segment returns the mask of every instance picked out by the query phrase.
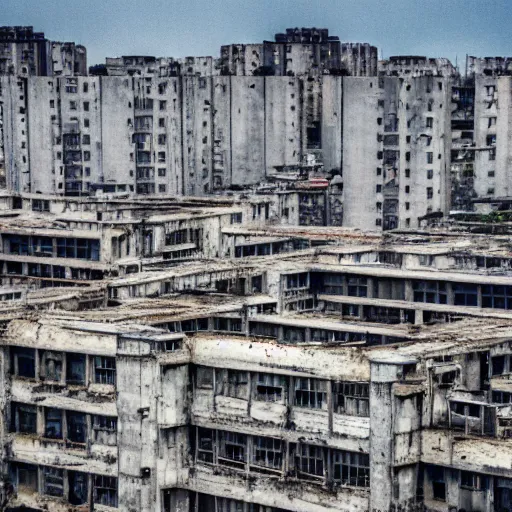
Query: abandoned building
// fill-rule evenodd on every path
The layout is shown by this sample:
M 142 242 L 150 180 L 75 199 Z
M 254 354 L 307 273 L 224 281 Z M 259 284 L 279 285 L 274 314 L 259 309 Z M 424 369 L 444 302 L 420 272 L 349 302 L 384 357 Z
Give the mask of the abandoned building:
M 4 27 L 5 52 L 14 64 L 0 72 L 0 167 L 0 187 L 14 193 L 54 194 L 66 196 L 93 196 L 100 194 L 211 196 L 242 192 L 280 197 L 283 213 L 297 200 L 303 209 L 317 210 L 304 223 L 377 231 L 416 228 L 427 218 L 448 216 L 454 211 L 472 213 L 496 209 L 499 202 L 512 195 L 508 162 L 512 159 L 509 141 L 512 128 L 510 112 L 511 83 L 508 58 L 468 58 L 464 76 L 447 59 L 416 56 L 397 56 L 377 63 L 377 49 L 365 43 L 344 43 L 324 29 L 289 29 L 269 43 L 223 45 L 220 57 L 161 58 L 138 56 L 109 58 L 101 76 L 89 76 L 71 43 L 51 43 L 30 28 Z M 17 58 L 30 59 L 29 69 L 21 70 Z
M 464 74 L 447 59 L 405 55 L 378 61 L 378 49 L 370 44 L 344 42 L 324 29 L 298 28 L 276 34 L 274 41 L 222 45 L 219 57 L 115 56 L 88 71 L 84 46 L 50 41 L 30 27 L 0 27 L 0 470 L 0 509 L 9 512 L 376 512 L 510 512 L 512 508 L 512 148 L 512 59 L 467 57 Z
M 366 233 L 345 227 L 301 225 L 279 219 L 279 202 L 266 195 L 201 198 L 106 196 L 102 198 L 4 194 L 0 199 L 0 323 L 2 476 L 1 501 L 6 511 L 27 511 L 297 512 L 365 511 L 506 512 L 512 507 L 512 389 L 510 380 L 512 345 L 512 261 L 509 231 L 494 235 L 470 233 L 480 225 L 459 223 L 417 230 Z

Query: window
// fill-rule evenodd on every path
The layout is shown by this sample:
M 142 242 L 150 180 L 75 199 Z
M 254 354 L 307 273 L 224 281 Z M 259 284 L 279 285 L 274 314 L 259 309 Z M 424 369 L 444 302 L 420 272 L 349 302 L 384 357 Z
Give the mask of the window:
M 432 164 L 433 162 L 433 152 L 427 152 L 426 154 L 427 162 L 428 164 Z
M 376 226 L 381 226 L 382 224 L 382 220 L 381 218 L 377 218 L 375 222 Z
M 499 356 L 495 356 L 491 358 L 491 376 L 497 376 L 507 374 L 509 371 L 510 361 L 510 357 L 507 355 L 503 355 Z
M 71 111 L 72 110 L 77 110 L 77 102 L 75 101 L 70 101 L 69 106 Z
M 26 433 L 34 434 L 37 433 L 37 410 L 36 406 L 15 402 L 11 402 L 11 432 Z
M 461 471 L 461 488 L 462 488 L 474 491 L 481 491 L 487 489 L 487 481 L 486 476 L 475 473 L 465 471 Z
M 42 380 L 53 382 L 60 382 L 62 376 L 63 358 L 63 354 L 60 352 L 55 352 L 46 350 L 39 352 L 40 356 L 40 376 Z
M 162 99 L 159 103 L 159 109 L 160 111 L 164 111 L 166 108 L 166 106 L 167 102 L 163 100 Z
M 94 373 L 95 383 L 103 384 L 116 385 L 116 365 L 115 358 L 111 357 L 99 356 L 94 356 Z
M 489 171 L 488 172 L 488 177 L 495 177 L 495 171 L 493 170 Z
M 291 274 L 286 275 L 286 289 L 289 290 L 299 288 L 307 288 L 309 285 L 308 272 L 303 272 L 305 273 Z
M 62 469 L 50 467 L 43 467 L 43 494 L 51 496 L 60 497 L 64 497 L 64 473 Z
M 29 348 L 11 347 L 11 372 L 14 376 L 29 378 L 35 378 L 35 350 Z
M 166 134 L 159 134 L 158 137 L 158 144 L 161 145 L 165 145 L 166 143 Z
M 196 385 L 198 389 L 213 389 L 213 368 L 207 367 L 198 366 L 196 370 Z
M 237 467 L 244 467 L 246 460 L 247 437 L 245 434 L 223 431 L 218 431 L 219 437 L 219 464 Z
M 94 503 L 114 507 L 118 507 L 117 486 L 118 488 L 117 478 L 100 475 L 94 475 Z
M 369 383 L 344 382 L 333 382 L 334 408 L 335 413 L 357 416 L 369 417 Z
M 284 401 L 287 379 L 283 376 L 265 373 L 258 373 L 256 379 L 256 390 L 255 399 L 260 401 L 275 402 L 280 402 Z
M 433 118 L 431 117 L 427 117 L 426 120 L 426 127 L 428 128 L 432 128 L 433 126 Z
M 405 176 L 406 178 L 410 178 L 410 170 L 411 169 L 407 168 L 405 170 Z
M 13 481 L 18 491 L 32 492 L 38 492 L 38 469 L 35 465 L 20 463 L 11 463 L 11 473 Z
M 428 169 L 427 172 L 427 179 L 433 179 L 433 171 L 432 169 Z
M 296 466 L 298 471 L 302 476 L 309 477 L 324 477 L 324 451 L 322 447 L 304 444 L 300 444 L 296 454 Z
M 96 443 L 114 446 L 117 444 L 117 418 L 113 417 L 98 415 L 93 416 L 92 426 L 94 434 L 94 440 Z
M 252 446 L 251 463 L 257 466 L 279 470 L 281 469 L 283 460 L 283 442 L 279 439 L 256 436 L 252 440 Z
M 410 193 L 410 187 L 411 186 L 407 185 L 405 187 L 405 193 L 408 194 Z
M 45 212 L 49 212 L 50 210 L 50 204 L 49 200 L 33 199 L 32 202 L 32 211 Z
M 91 172 L 91 171 L 90 167 L 85 167 L 85 176 L 88 177 L 90 176 Z
M 495 146 L 496 144 L 496 135 L 494 134 L 492 135 L 487 135 L 486 138 L 486 145 L 489 146 Z
M 45 437 L 52 439 L 63 439 L 62 422 L 62 410 L 58 409 L 50 408 L 45 408 Z
M 431 303 L 446 304 L 447 300 L 446 283 L 433 281 L 412 281 L 414 302 L 422 302 Z
M 438 467 L 434 467 L 430 471 L 431 475 L 433 498 L 440 501 L 446 501 L 446 493 L 445 472 L 444 468 Z
M 381 193 L 382 191 L 382 186 L 381 184 L 377 184 L 376 187 L 376 193 Z
M 367 277 L 348 277 L 347 280 L 348 287 L 347 290 L 349 296 L 360 297 L 367 297 L 368 290 Z
M 326 393 L 327 389 L 327 382 L 323 380 L 308 378 L 296 378 L 294 384 L 295 393 L 294 404 L 295 406 L 319 409 L 326 409 L 327 407 Z
M 166 161 L 166 156 L 165 152 L 158 152 L 158 162 L 161 163 Z
M 378 167 L 376 171 L 377 176 L 383 175 L 382 174 L 382 168 Z
M 230 219 L 230 223 L 233 224 L 237 224 L 242 223 L 242 214 L 240 211 L 239 213 L 235 213 L 231 214 Z
M 198 427 L 196 432 L 197 442 L 197 460 L 202 462 L 213 463 L 214 461 L 214 456 L 213 451 L 214 449 L 215 431 L 211 429 L 207 429 Z
M 405 203 L 405 208 L 406 210 L 410 210 L 410 203 L 408 202 Z
M 84 128 L 89 128 L 90 124 L 90 122 L 88 118 L 84 118 L 83 123 L 84 121 Z
M 165 193 L 166 191 L 166 185 L 164 184 L 159 184 L 158 187 L 159 193 Z
M 427 187 L 426 191 L 427 199 L 432 199 L 433 197 L 433 188 L 431 187 Z
M 90 135 L 86 134 L 85 133 L 82 137 L 82 144 L 85 145 L 90 145 Z
M 83 103 L 83 108 L 85 112 L 88 112 L 90 107 L 90 103 L 88 101 Z
M 507 309 L 512 309 L 512 286 L 490 285 L 482 285 L 482 307 L 486 308 Z
M 67 429 L 67 439 L 75 443 L 85 443 L 87 436 L 86 415 L 83 413 L 71 411 L 66 411 Z
M 477 285 L 472 284 L 454 283 L 453 282 L 454 302 L 455 305 L 470 306 L 477 306 L 478 304 L 477 298 L 478 294 L 478 289 Z
M 492 128 L 491 127 L 496 125 L 497 119 L 496 117 L 489 117 L 488 120 L 488 128 Z
M 55 102 L 54 100 L 50 100 L 50 108 L 55 108 Z
M 159 127 L 164 128 L 165 126 L 165 118 L 159 118 Z
M 84 93 L 88 93 L 88 84 L 89 83 L 85 82 L 83 84 L 83 91 Z
M 228 397 L 237 398 L 247 400 L 248 398 L 248 374 L 244 371 L 221 369 L 216 369 L 216 394 Z
M 73 505 L 82 505 L 87 504 L 88 500 L 88 475 L 85 473 L 72 471 L 68 471 L 69 489 L 69 493 L 68 498 L 69 502 Z
M 86 161 L 90 161 L 91 157 L 91 155 L 90 151 L 84 151 L 83 154 L 83 160 Z
M 338 450 L 332 450 L 333 475 L 333 479 L 336 484 L 347 485 L 361 487 L 369 487 L 370 483 L 369 454 Z

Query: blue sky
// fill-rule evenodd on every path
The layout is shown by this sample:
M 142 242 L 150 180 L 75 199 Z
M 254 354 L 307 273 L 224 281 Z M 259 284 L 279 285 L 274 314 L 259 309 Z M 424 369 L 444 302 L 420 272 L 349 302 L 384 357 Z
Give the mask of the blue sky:
M 218 55 L 221 44 L 252 42 L 273 39 L 273 35 L 288 27 L 303 26 L 326 27 L 343 41 L 368 42 L 377 46 L 384 56 L 407 54 L 426 55 L 432 57 L 445 56 L 462 64 L 466 53 L 479 56 L 512 56 L 512 0 L 260 0 L 14 0 L 1 0 L 0 25 L 33 25 L 36 30 L 44 31 L 49 39 L 75 41 L 88 47 L 88 64 L 104 62 L 104 57 L 132 54 L 181 57 L 189 55 Z

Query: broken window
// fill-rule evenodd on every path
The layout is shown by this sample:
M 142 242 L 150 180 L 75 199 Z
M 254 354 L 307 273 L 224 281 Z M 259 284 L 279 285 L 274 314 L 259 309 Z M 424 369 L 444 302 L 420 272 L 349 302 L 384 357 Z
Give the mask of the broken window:
M 62 469 L 51 467 L 43 467 L 43 494 L 51 496 L 59 497 L 63 497 L 64 493 L 64 473 Z
M 369 383 L 345 382 L 333 382 L 334 406 L 336 413 L 358 416 L 369 417 Z
M 313 477 L 317 478 L 324 476 L 325 461 L 324 458 L 325 456 L 323 447 L 305 444 L 300 444 L 296 451 L 296 467 L 300 476 L 308 478 Z
M 111 357 L 101 356 L 94 356 L 94 379 L 95 383 L 103 384 L 116 385 L 116 363 L 115 358 Z
M 81 385 L 85 384 L 86 362 L 86 355 L 80 354 L 68 353 L 66 359 L 66 382 L 69 384 L 76 384 Z
M 60 382 L 62 375 L 62 371 L 63 355 L 61 352 L 45 351 L 40 352 L 40 376 L 42 380 L 50 381 L 55 382 Z
M 223 369 L 216 369 L 216 394 L 230 397 L 248 400 L 248 374 L 246 371 L 242 371 Z
M 117 444 L 117 418 L 113 417 L 98 415 L 93 415 L 93 425 L 94 439 L 96 443 L 108 445 L 112 446 Z
M 219 439 L 219 454 L 218 458 L 219 464 L 235 467 L 243 467 L 246 461 L 246 457 L 247 435 L 233 432 L 222 431 L 218 431 Z
M 214 463 L 214 454 L 215 434 L 215 430 L 197 427 L 196 431 L 197 447 L 197 453 L 196 457 L 198 461 L 210 463 Z
M 11 347 L 11 371 L 13 375 L 28 378 L 35 378 L 35 349 L 16 347 Z
M 440 467 L 431 467 L 429 471 L 432 483 L 432 489 L 433 499 L 441 501 L 446 501 L 446 493 L 445 472 L 444 468 Z
M 67 429 L 67 437 L 71 442 L 78 443 L 86 443 L 87 433 L 86 415 L 83 413 L 71 411 L 66 411 Z
M 286 276 L 286 289 L 288 290 L 298 288 L 304 288 L 309 286 L 309 275 L 306 271 L 305 273 L 294 274 L 290 274 Z
M 19 493 L 34 493 L 38 491 L 38 469 L 36 465 L 21 463 L 12 463 L 10 470 L 12 480 Z
M 11 402 L 11 431 L 21 433 L 29 433 L 33 434 L 37 433 L 37 410 L 36 406 L 15 402 Z
M 283 402 L 285 395 L 285 391 L 287 384 L 287 378 L 283 376 L 265 373 L 258 373 L 256 379 L 256 389 L 255 398 L 256 400 L 272 402 Z
M 94 503 L 114 507 L 118 507 L 118 484 L 117 479 L 118 478 L 100 475 L 94 475 Z
M 213 389 L 213 368 L 209 367 L 198 366 L 196 369 L 196 385 L 198 389 Z
M 510 355 L 501 355 L 499 356 L 495 356 L 491 358 L 491 375 L 494 376 L 506 374 L 509 372 L 510 362 Z
M 62 410 L 58 409 L 50 408 L 45 408 L 45 437 L 52 439 L 63 439 L 62 422 Z
M 256 436 L 252 437 L 252 446 L 251 463 L 260 467 L 279 470 L 282 468 L 283 458 L 283 442 L 279 439 Z
M 332 450 L 333 478 L 336 483 L 343 485 L 347 485 L 361 487 L 369 487 L 370 481 L 369 454 L 339 450 Z
M 461 484 L 461 488 L 467 489 L 473 491 L 482 491 L 486 490 L 487 486 L 487 480 L 486 476 L 476 473 L 465 471 L 461 471 L 461 478 L 460 482 Z
M 327 402 L 326 398 L 327 394 L 327 381 L 310 378 L 296 378 L 294 383 L 295 395 L 294 404 L 295 406 L 321 409 L 327 409 Z
M 88 503 L 88 476 L 86 473 L 70 471 L 68 473 L 69 488 L 69 492 L 68 501 L 73 505 L 80 505 Z
M 348 295 L 358 297 L 367 297 L 367 288 L 368 290 L 367 281 L 367 277 L 348 277 L 347 281 L 348 285 Z

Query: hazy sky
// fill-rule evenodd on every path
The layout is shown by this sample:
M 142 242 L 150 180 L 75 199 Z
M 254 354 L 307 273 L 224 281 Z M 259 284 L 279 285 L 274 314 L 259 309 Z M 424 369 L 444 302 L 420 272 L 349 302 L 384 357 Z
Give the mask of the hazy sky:
M 0 0 L 0 25 L 32 25 L 52 40 L 74 41 L 88 47 L 88 64 L 103 63 L 106 56 L 139 55 L 173 56 L 202 55 L 218 56 L 221 44 L 258 42 L 273 39 L 274 34 L 288 27 L 324 27 L 343 41 L 368 42 L 377 46 L 384 56 L 407 54 L 427 55 L 432 57 L 445 56 L 462 64 L 466 53 L 479 56 L 512 56 L 512 0 L 243 0 Z

